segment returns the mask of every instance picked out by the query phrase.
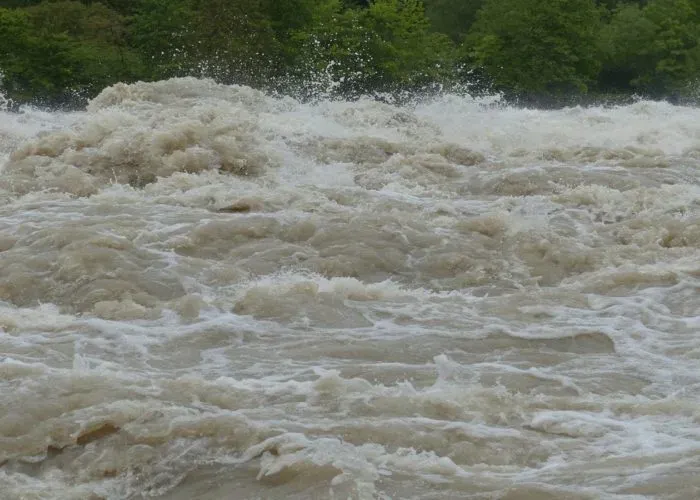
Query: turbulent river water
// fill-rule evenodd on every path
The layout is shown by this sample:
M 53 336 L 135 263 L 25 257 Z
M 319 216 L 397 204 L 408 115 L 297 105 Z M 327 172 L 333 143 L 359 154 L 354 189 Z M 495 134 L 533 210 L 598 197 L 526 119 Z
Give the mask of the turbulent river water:
M 197 499 L 700 499 L 700 110 L 644 100 L 628 106 L 576 108 L 548 111 L 511 108 L 491 101 L 449 95 L 400 107 L 371 100 L 306 103 L 204 80 L 180 79 L 107 88 L 82 112 L 0 111 L 0 500 Z

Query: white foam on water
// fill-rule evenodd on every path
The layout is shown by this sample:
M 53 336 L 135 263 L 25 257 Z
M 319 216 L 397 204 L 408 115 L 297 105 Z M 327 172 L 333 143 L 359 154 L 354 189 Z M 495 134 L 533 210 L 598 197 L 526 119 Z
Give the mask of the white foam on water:
M 164 498 L 518 498 L 696 498 L 699 485 L 700 309 L 700 110 L 644 101 L 627 106 L 578 108 L 549 111 L 511 108 L 492 100 L 450 95 L 401 107 L 371 100 L 300 103 L 290 98 L 273 98 L 249 88 L 188 78 L 107 88 L 84 112 L 0 111 L 0 489 L 7 498 L 113 499 Z

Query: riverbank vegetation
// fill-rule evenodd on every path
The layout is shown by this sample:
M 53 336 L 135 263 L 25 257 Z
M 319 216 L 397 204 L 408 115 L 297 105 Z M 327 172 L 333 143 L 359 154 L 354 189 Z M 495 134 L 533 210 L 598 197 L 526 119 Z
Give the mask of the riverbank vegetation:
M 0 0 L 0 92 L 16 103 L 30 102 L 53 105 L 80 105 L 109 84 L 189 75 L 212 78 L 224 83 L 236 83 L 304 98 L 320 95 L 350 96 L 460 88 L 475 92 L 499 92 L 511 99 L 527 103 L 569 103 L 605 96 L 633 96 L 697 100 L 700 83 L 700 0 L 216 0 Z

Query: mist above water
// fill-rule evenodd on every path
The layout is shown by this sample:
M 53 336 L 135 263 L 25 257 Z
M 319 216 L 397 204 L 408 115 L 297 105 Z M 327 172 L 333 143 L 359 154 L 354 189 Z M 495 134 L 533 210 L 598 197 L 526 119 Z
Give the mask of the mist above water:
M 82 113 L 0 112 L 0 447 L 0 488 L 9 499 L 270 498 L 655 498 L 694 499 L 700 486 L 700 376 L 697 369 L 700 345 L 700 110 L 655 102 L 546 111 L 508 107 L 493 100 L 449 95 L 400 106 L 370 100 L 301 102 L 205 80 L 177 79 L 106 88 Z

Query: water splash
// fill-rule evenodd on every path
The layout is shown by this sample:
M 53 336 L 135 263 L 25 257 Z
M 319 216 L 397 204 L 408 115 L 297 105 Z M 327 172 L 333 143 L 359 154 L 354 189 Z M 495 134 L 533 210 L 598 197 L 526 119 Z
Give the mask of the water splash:
M 52 113 L 24 107 L 19 114 L 1 111 L 0 146 L 7 158 L 0 183 L 0 488 L 13 499 L 29 495 L 65 498 L 173 498 L 476 498 L 565 498 L 692 497 L 698 486 L 697 374 L 700 258 L 699 109 L 641 100 L 627 106 L 574 107 L 549 111 L 511 107 L 494 97 L 444 93 L 416 99 L 298 99 L 192 78 L 109 87 L 80 113 Z

